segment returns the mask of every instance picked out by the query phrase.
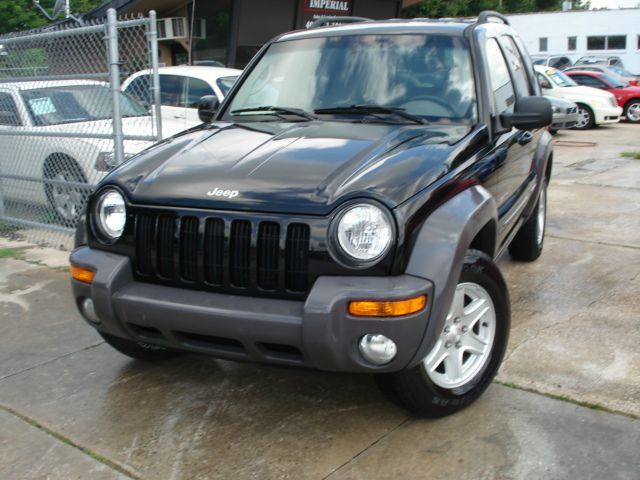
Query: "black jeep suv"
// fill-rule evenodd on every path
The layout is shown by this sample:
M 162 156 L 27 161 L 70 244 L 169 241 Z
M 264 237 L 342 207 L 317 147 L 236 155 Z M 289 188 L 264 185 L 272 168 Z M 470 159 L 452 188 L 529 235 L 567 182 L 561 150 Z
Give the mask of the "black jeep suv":
M 540 94 L 530 61 L 519 37 L 499 13 L 485 12 L 473 23 L 421 20 L 368 21 L 283 34 L 262 48 L 219 108 L 211 98 L 201 99 L 201 114 L 208 122 L 147 149 L 109 174 L 92 195 L 71 256 L 74 298 L 85 319 L 116 349 L 134 358 L 154 360 L 189 351 L 222 357 L 338 371 L 374 373 L 384 391 L 416 414 L 436 417 L 452 413 L 473 402 L 488 387 L 503 358 L 510 327 L 508 290 L 494 259 L 508 248 L 513 259 L 531 261 L 541 254 L 545 227 L 546 191 L 551 171 L 550 105 Z

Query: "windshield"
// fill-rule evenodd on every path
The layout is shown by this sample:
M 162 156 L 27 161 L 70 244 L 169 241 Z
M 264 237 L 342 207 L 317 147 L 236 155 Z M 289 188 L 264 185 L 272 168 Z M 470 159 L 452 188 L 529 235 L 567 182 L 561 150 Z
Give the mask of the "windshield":
M 240 87 L 227 111 L 226 117 L 238 121 L 244 116 L 266 115 L 265 111 L 253 112 L 249 109 L 268 106 L 276 108 L 299 109 L 306 112 L 360 105 L 374 105 L 389 108 L 398 108 L 409 114 L 434 121 L 443 120 L 468 124 L 476 122 L 476 105 L 474 81 L 468 46 L 465 39 L 441 35 L 417 35 L 367 35 L 339 36 L 278 42 L 272 45 Z M 366 114 L 366 109 L 359 114 Z
M 608 83 L 614 88 L 623 88 L 627 85 L 618 79 L 612 76 L 601 72 L 600 77 L 601 79 Z
M 568 87 L 577 86 L 578 84 L 567 75 L 557 70 L 553 69 L 550 69 L 545 71 L 548 77 L 557 85 L 561 87 Z
M 228 76 L 226 77 L 221 77 L 216 80 L 217 85 L 221 91 L 224 97 L 228 92 L 238 79 L 238 76 Z
M 103 120 L 112 118 L 112 93 L 107 85 L 72 85 L 27 90 L 20 92 L 36 126 L 44 126 L 87 121 Z M 130 97 L 120 92 L 120 109 L 123 117 L 143 116 L 150 115 L 143 107 Z

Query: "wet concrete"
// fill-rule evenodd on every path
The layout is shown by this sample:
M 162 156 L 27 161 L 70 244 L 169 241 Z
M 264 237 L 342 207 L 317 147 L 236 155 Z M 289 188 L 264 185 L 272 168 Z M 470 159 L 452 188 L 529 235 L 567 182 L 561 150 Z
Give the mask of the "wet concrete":
M 500 260 L 509 284 L 513 309 L 513 327 L 506 359 L 498 377 L 501 382 L 617 411 L 625 415 L 597 411 L 533 393 L 494 384 L 476 404 L 452 417 L 435 421 L 417 420 L 385 400 L 368 376 L 344 375 L 228 362 L 188 355 L 158 365 L 130 361 L 108 347 L 80 318 L 72 303 L 66 273 L 23 261 L 0 258 L 0 404 L 10 411 L 0 409 L 0 479 L 51 478 L 239 479 L 408 478 L 586 478 L 640 479 L 640 373 L 638 297 L 640 273 L 640 161 L 620 158 L 621 151 L 637 150 L 638 126 L 618 125 L 586 134 L 599 145 L 587 148 L 557 146 L 554 174 L 549 193 L 549 229 L 543 257 L 531 264 Z M 585 139 L 582 131 L 559 135 L 562 141 Z M 55 437 L 9 412 L 15 412 L 60 437 Z M 60 438 L 84 448 L 84 452 L 65 443 Z

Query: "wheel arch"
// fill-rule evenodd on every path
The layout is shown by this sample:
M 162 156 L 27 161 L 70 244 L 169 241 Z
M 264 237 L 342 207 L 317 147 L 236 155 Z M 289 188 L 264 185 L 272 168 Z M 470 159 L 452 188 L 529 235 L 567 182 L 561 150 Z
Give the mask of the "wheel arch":
M 496 250 L 497 206 L 494 198 L 483 186 L 475 185 L 463 191 L 439 207 L 428 217 L 420 228 L 406 268 L 405 273 L 430 280 L 434 285 L 433 298 L 428 299 L 429 311 L 429 320 L 425 326 L 425 331 L 419 347 L 407 368 L 417 365 L 429 352 L 443 327 L 462 269 L 467 250 L 473 245 L 482 247 L 481 251 L 489 251 L 492 258 Z
M 86 181 L 87 176 L 78 162 L 72 155 L 64 152 L 54 152 L 47 156 L 43 163 L 43 178 L 50 178 L 55 173 L 57 168 L 61 165 L 67 164 L 68 165 L 72 165 L 75 170 L 84 177 L 84 181 Z

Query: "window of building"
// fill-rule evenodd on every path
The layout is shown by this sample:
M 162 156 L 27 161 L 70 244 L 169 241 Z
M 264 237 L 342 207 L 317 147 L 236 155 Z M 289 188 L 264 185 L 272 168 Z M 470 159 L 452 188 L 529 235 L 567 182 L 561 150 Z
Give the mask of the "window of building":
M 587 36 L 587 50 L 622 50 L 626 49 L 626 35 L 612 35 L 610 36 Z
M 496 113 L 499 115 L 505 112 L 512 112 L 514 107 L 515 101 L 514 88 L 509 73 L 506 61 L 496 40 L 492 38 L 488 40 L 486 49 L 492 88 L 494 96 L 494 102 L 496 109 Z
M 637 49 L 640 50 L 640 35 L 638 35 L 637 42 Z
M 548 49 L 548 38 L 546 37 L 540 37 L 539 40 L 539 51 L 542 52 L 546 52 Z
M 572 37 L 568 37 L 568 50 L 571 51 L 575 51 L 577 46 L 577 37 L 573 36 Z

